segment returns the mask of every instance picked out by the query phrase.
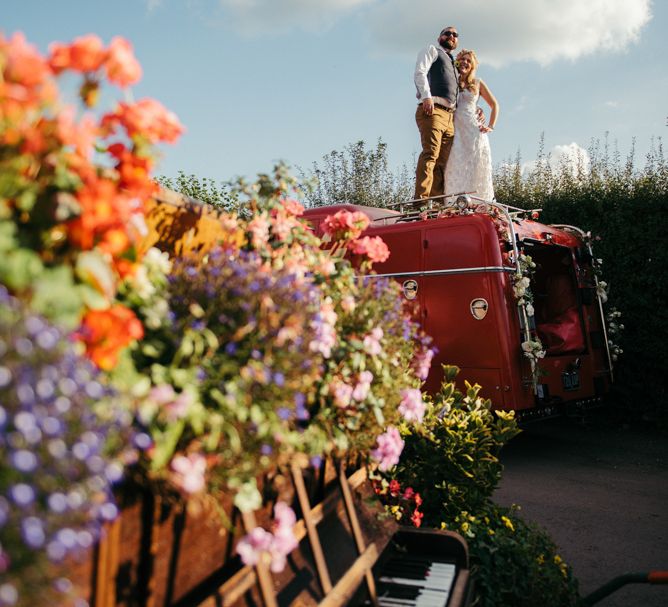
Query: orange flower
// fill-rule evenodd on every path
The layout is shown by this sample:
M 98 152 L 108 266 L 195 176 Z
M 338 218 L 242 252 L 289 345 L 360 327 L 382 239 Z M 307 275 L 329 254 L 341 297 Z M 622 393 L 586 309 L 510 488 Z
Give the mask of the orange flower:
M 120 192 L 114 182 L 107 179 L 90 178 L 76 194 L 81 209 L 79 217 L 68 223 L 68 233 L 71 243 L 83 250 L 89 250 L 105 238 L 105 231 L 123 227 L 133 214 L 127 196 Z
M 54 72 L 58 73 L 66 69 L 70 69 L 81 72 L 92 72 L 98 70 L 105 60 L 107 54 L 100 38 L 92 33 L 84 36 L 76 38 L 70 45 L 64 45 L 60 43 L 53 43 L 49 48 L 51 55 L 49 59 L 49 64 Z
M 35 47 L 27 43 L 23 33 L 18 32 L 8 41 L 6 63 L 4 67 L 4 79 L 10 82 L 21 84 L 27 87 L 32 87 L 41 84 L 49 74 L 49 68 L 46 62 L 41 56 Z
M 109 153 L 119 161 L 116 167 L 119 174 L 119 187 L 127 191 L 129 195 L 144 199 L 150 197 L 157 189 L 157 185 L 150 177 L 150 171 L 152 167 L 152 161 L 150 157 L 141 157 L 134 154 L 121 143 L 112 144 L 108 149 Z
M 77 336 L 85 344 L 87 356 L 99 367 L 104 370 L 110 370 L 116 365 L 120 351 L 134 341 L 142 338 L 144 334 L 143 326 L 132 311 L 124 306 L 117 304 L 105 310 L 90 310 L 86 313 Z
M 67 106 L 58 114 L 57 121 L 57 134 L 63 145 L 72 146 L 80 156 L 86 159 L 90 157 L 98 132 L 98 127 L 93 117 L 89 115 L 84 116 L 78 124 L 74 121 L 75 111 L 73 107 Z
M 123 88 L 136 83 L 141 79 L 142 73 L 142 68 L 134 56 L 132 46 L 128 41 L 120 37 L 114 37 L 111 42 L 108 51 L 108 56 L 105 66 L 109 80 Z

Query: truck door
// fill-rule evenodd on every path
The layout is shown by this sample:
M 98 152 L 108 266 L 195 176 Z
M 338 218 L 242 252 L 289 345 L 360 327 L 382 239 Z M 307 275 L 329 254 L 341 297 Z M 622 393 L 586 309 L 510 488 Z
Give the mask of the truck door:
M 455 364 L 461 368 L 460 379 L 479 383 L 483 388 L 481 395 L 492 399 L 497 407 L 504 406 L 502 384 L 502 358 L 499 343 L 499 314 L 505 314 L 505 305 L 497 299 L 503 275 L 498 250 L 498 238 L 489 223 L 462 217 L 424 230 L 423 322 L 426 332 L 434 337 L 439 351 L 435 357 L 431 371 L 440 370 L 440 364 Z M 434 386 L 431 376 L 426 388 L 433 390 L 438 388 L 438 380 Z

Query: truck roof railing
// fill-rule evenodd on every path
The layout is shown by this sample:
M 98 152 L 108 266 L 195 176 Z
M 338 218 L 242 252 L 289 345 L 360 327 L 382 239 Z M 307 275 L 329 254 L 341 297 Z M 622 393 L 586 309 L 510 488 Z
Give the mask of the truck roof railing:
M 461 193 L 439 195 L 428 198 L 419 198 L 387 205 L 388 209 L 399 210 L 399 215 L 393 215 L 374 219 L 373 221 L 386 223 L 390 218 L 393 222 L 400 221 L 411 221 L 428 218 L 434 218 L 444 211 L 450 209 L 483 213 L 489 213 L 491 208 L 499 209 L 511 221 L 521 215 L 538 211 L 542 209 L 524 209 L 475 196 L 475 192 L 459 192 Z

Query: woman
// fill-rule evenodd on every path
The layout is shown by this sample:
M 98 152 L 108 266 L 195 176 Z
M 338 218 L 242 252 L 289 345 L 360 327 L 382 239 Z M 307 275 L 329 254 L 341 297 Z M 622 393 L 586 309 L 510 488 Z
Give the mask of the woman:
M 499 106 L 497 101 L 483 81 L 475 77 L 478 61 L 474 51 L 464 49 L 457 55 L 456 62 L 459 74 L 459 94 L 454 118 L 455 134 L 445 173 L 446 194 L 454 194 L 468 192 L 486 200 L 494 200 L 492 178 L 491 153 L 487 134 L 493 130 L 497 119 Z M 491 108 L 488 125 L 479 123 L 477 115 L 477 102 L 479 97 L 483 98 Z

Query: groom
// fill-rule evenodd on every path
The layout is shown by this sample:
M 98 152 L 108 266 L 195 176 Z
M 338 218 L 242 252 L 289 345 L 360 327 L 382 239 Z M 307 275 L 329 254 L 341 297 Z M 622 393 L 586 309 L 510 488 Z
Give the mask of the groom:
M 416 173 L 415 200 L 445 194 L 444 172 L 454 135 L 454 112 L 457 104 L 458 86 L 458 75 L 452 54 L 458 43 L 458 33 L 455 27 L 449 25 L 440 32 L 437 45 L 430 44 L 418 54 L 414 77 L 419 102 L 416 112 L 416 121 L 421 138 L 422 150 L 418 160 Z

